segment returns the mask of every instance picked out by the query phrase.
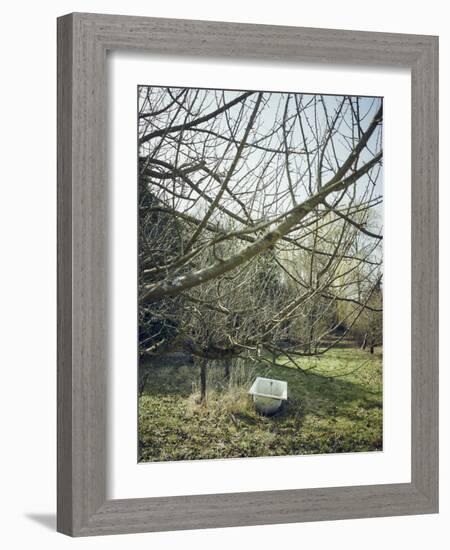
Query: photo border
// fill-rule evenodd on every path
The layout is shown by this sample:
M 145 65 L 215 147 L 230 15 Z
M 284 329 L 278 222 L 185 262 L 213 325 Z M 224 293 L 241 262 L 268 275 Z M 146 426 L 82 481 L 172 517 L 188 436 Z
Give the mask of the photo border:
M 202 21 L 75 13 L 58 18 L 58 426 L 57 530 L 73 536 L 207 528 L 429 513 L 438 512 L 438 37 L 428 36 Z M 131 499 L 107 500 L 107 438 L 108 294 L 109 197 L 106 150 L 107 95 L 106 56 L 108 51 L 126 49 L 142 53 L 218 57 L 264 61 L 323 63 L 329 64 L 404 67 L 411 69 L 412 236 L 412 300 L 411 483 Z

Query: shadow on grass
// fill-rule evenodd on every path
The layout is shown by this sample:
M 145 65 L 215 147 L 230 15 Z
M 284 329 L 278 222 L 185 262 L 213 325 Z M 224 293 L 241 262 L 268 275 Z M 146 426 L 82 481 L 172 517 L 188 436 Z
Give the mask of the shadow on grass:
M 290 395 L 296 403 L 296 408 L 300 407 L 305 415 L 312 413 L 318 417 L 327 418 L 339 415 L 351 419 L 355 416 L 353 411 L 355 404 L 360 404 L 364 409 L 381 408 L 382 404 L 381 391 L 378 395 L 368 391 L 361 384 L 344 379 L 332 378 L 318 374 L 304 374 L 296 372 L 289 377 L 290 387 Z
M 171 366 L 154 364 L 150 365 L 148 364 L 141 368 L 141 372 L 145 369 L 146 374 L 148 374 L 146 383 L 142 394 L 156 396 L 160 395 L 171 396 L 178 395 L 185 398 L 192 394 L 193 386 L 198 380 L 199 376 L 199 368 L 194 365 L 179 365 Z
M 160 364 L 149 367 L 147 380 L 139 405 L 140 461 L 184 460 L 335 453 L 341 452 L 376 451 L 382 449 L 382 368 L 381 357 L 369 358 L 356 351 L 339 350 L 325 359 L 314 362 L 317 367 L 315 374 L 306 374 L 288 365 L 268 366 L 242 363 L 237 370 L 232 370 L 230 391 L 226 384 L 222 364 L 210 365 L 207 374 L 207 405 L 199 405 L 192 396 L 198 395 L 199 379 L 199 367 L 190 364 L 177 365 Z M 277 413 L 269 417 L 258 414 L 246 392 L 257 375 L 288 381 L 288 400 Z M 350 374 L 344 378 L 331 378 L 329 374 L 342 372 L 343 365 Z
M 252 364 L 255 374 L 265 376 L 282 379 L 288 381 L 289 395 L 288 402 L 282 407 L 280 411 L 269 417 L 274 424 L 283 423 L 289 419 L 301 424 L 301 420 L 305 415 L 312 414 L 320 418 L 328 418 L 336 416 L 344 416 L 351 420 L 360 419 L 354 408 L 362 407 L 365 411 L 382 408 L 382 394 L 381 390 L 373 392 L 360 383 L 342 378 L 333 378 L 317 373 L 304 373 L 296 369 L 280 365 L 268 368 L 264 366 L 256 367 Z M 150 369 L 143 395 L 158 397 L 168 396 L 173 397 L 188 398 L 193 392 L 193 387 L 198 386 L 199 374 L 199 368 L 194 365 L 159 366 L 154 364 L 145 368 Z M 239 412 L 234 416 L 237 420 L 250 426 L 258 423 L 258 415 Z M 211 377 L 217 382 L 223 370 L 217 366 L 211 366 L 209 370 Z

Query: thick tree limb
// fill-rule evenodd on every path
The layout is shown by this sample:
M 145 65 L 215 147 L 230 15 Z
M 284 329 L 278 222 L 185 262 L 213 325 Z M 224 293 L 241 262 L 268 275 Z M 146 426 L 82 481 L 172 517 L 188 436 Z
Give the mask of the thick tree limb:
M 326 197 L 335 192 L 344 190 L 365 174 L 382 159 L 381 150 L 373 159 L 349 176 L 339 181 L 335 181 L 335 177 L 316 194 L 294 208 L 289 216 L 273 230 L 269 231 L 264 236 L 227 259 L 221 260 L 209 266 L 171 280 L 148 286 L 141 298 L 142 303 L 157 300 L 165 296 L 173 296 L 185 290 L 192 288 L 232 270 L 272 246 L 282 237 L 288 233 L 290 229 L 296 225 L 316 206 L 323 202 Z

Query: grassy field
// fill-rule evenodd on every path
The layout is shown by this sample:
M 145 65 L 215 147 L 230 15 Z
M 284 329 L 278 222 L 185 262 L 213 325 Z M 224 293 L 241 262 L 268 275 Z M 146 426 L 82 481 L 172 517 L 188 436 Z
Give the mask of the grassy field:
M 372 355 L 357 349 L 331 349 L 322 357 L 302 360 L 303 369 L 314 368 L 306 375 L 290 364 L 268 367 L 262 364 L 238 365 L 232 368 L 229 385 L 225 382 L 222 366 L 208 368 L 208 391 L 205 403 L 199 403 L 198 388 L 199 371 L 195 366 L 154 366 L 139 401 L 140 461 L 186 460 L 260 456 L 273 456 L 382 450 L 382 357 L 380 349 Z M 273 417 L 264 417 L 257 413 L 247 392 L 253 380 L 259 375 L 288 381 L 289 400 L 284 408 Z M 280 358 L 279 363 L 285 363 L 287 358 Z

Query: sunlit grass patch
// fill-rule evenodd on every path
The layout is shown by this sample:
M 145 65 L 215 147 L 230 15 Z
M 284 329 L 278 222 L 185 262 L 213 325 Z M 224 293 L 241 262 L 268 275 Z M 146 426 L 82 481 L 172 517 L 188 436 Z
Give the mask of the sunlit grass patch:
M 140 457 L 141 461 L 183 460 L 259 456 L 273 456 L 327 453 L 374 451 L 382 449 L 382 356 L 380 351 L 372 355 L 358 349 L 332 349 L 320 358 L 301 359 L 307 375 L 283 358 L 279 358 L 280 365 L 268 367 L 263 364 L 242 365 L 235 372 L 231 371 L 229 381 L 224 381 L 223 370 L 219 365 L 208 368 L 208 387 L 205 401 L 200 403 L 198 388 L 199 369 L 193 365 L 178 367 L 154 367 L 139 403 L 139 423 Z M 257 413 L 247 392 L 255 376 L 266 376 L 287 381 L 289 398 L 286 406 L 274 417 L 264 417 Z

